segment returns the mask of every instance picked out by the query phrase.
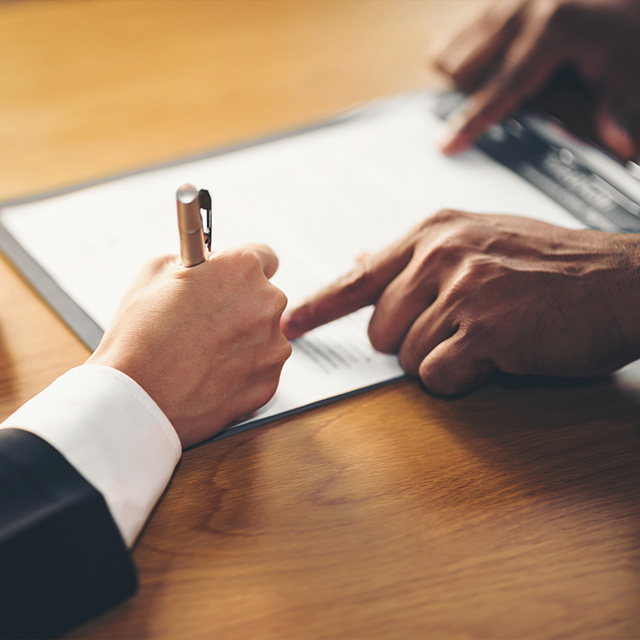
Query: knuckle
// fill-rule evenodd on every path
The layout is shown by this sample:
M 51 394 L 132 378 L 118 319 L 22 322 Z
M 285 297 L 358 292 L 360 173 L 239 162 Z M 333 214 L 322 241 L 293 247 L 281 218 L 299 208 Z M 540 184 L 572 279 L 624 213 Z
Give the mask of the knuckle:
M 482 253 L 472 253 L 462 260 L 459 267 L 455 284 L 456 287 L 461 289 L 466 292 L 470 291 L 483 283 L 488 270 L 487 258 Z
M 261 288 L 260 293 L 262 301 L 261 305 L 262 313 L 258 318 L 275 319 L 279 319 L 284 311 L 288 303 L 287 296 L 277 287 L 269 281 L 265 279 L 264 284 L 264 288 Z
M 429 285 L 429 273 L 437 274 L 438 278 L 444 275 L 444 270 L 450 270 L 455 267 L 463 260 L 466 253 L 466 249 L 460 234 L 452 233 L 442 237 L 437 245 L 422 251 L 415 257 L 415 269 L 411 278 L 407 283 L 407 293 L 410 298 L 421 297 L 424 293 L 425 288 Z
M 279 383 L 280 369 L 278 368 L 276 372 L 266 380 L 262 386 L 262 400 L 261 404 L 265 404 L 267 402 L 273 397 L 277 390 Z
M 434 213 L 420 224 L 422 228 L 436 224 L 445 224 L 459 219 L 464 213 L 453 209 L 440 209 Z
M 452 238 L 446 238 L 439 244 L 432 248 L 430 252 L 424 254 L 419 257 L 419 272 L 425 272 L 432 263 L 441 267 L 450 264 L 454 264 L 458 262 L 461 249 L 457 241 L 457 236 Z
M 273 330 L 271 336 L 265 338 L 266 344 L 260 351 L 256 366 L 260 368 L 266 377 L 273 375 L 277 379 L 284 364 L 291 355 L 293 349 L 291 344 L 284 336 L 278 327 Z
M 368 288 L 373 278 L 373 273 L 366 261 L 357 264 L 355 268 L 338 281 L 338 287 L 342 296 L 351 297 L 359 295 L 362 290 Z
M 251 410 L 256 409 L 264 405 L 273 397 L 277 390 L 280 376 L 281 366 L 272 366 L 262 374 L 252 387 L 250 391 L 250 400 Z
M 457 332 L 460 338 L 456 344 L 456 352 L 461 359 L 466 357 L 467 350 L 474 344 L 485 343 L 491 340 L 491 332 L 487 331 L 488 327 L 487 319 L 480 313 L 467 317 L 460 325 Z
M 231 262 L 234 269 L 241 277 L 245 278 L 253 274 L 256 270 L 260 269 L 260 262 L 258 257 L 255 252 L 250 249 L 239 248 L 233 251 L 230 257 Z
M 258 408 L 266 404 L 272 398 L 275 393 L 277 389 L 277 383 L 270 381 L 269 383 L 265 382 L 258 387 L 255 392 L 255 399 L 254 406 Z
M 422 229 L 439 225 L 445 227 L 444 233 L 449 234 L 442 237 L 455 237 L 471 226 L 477 219 L 480 214 L 471 213 L 466 211 L 451 209 L 441 209 L 433 214 L 420 224 Z
M 486 309 L 487 301 L 494 298 L 494 287 L 492 283 L 492 277 L 482 256 L 476 256 L 463 261 L 453 279 L 440 295 L 441 304 L 447 309 L 454 310 L 459 314 L 464 314 L 464 318 L 471 318 L 469 327 L 473 328 Z
M 274 290 L 274 303 L 277 310 L 277 315 L 280 316 L 288 305 L 288 299 L 285 293 L 281 290 L 273 285 L 271 285 Z
M 288 360 L 292 353 L 293 348 L 290 342 L 285 338 L 282 342 L 279 353 L 278 362 L 282 363 L 281 366 Z

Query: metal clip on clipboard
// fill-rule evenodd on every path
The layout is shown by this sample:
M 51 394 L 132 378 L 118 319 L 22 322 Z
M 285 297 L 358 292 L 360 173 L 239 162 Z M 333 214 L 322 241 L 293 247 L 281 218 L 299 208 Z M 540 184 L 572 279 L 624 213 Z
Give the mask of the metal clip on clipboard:
M 629 169 L 601 149 L 571 136 L 552 119 L 536 115 L 518 113 L 502 123 L 494 126 L 476 142 L 476 146 L 493 159 L 516 173 L 557 202 L 588 227 L 604 231 L 640 233 L 640 180 L 637 173 Z M 437 114 L 444 119 L 451 117 L 462 106 L 463 98 L 459 93 L 449 93 L 442 96 L 436 108 Z

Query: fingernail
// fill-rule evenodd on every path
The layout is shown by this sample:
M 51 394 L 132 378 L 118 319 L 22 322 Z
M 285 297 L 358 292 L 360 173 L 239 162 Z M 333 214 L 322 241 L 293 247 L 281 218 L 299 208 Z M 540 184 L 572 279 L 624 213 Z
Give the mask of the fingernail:
M 441 152 L 446 155 L 450 155 L 450 149 L 455 142 L 456 138 L 456 132 L 451 130 L 447 125 L 439 132 L 436 139 L 436 143 Z
M 460 132 L 464 127 L 466 123 L 466 116 L 464 111 L 460 111 L 453 116 L 447 123 L 445 127 L 441 130 L 436 139 L 436 143 L 443 154 L 452 156 L 460 153 L 468 148 L 466 141 L 460 139 Z
M 459 154 L 466 150 L 468 146 L 465 141 L 461 140 L 459 136 L 459 131 L 452 129 L 447 126 L 438 135 L 436 139 L 436 144 L 442 153 L 448 156 L 454 156 Z
M 623 159 L 627 160 L 633 157 L 635 152 L 635 145 L 628 131 L 612 116 L 606 115 L 600 122 L 600 135 L 604 144 L 617 154 Z

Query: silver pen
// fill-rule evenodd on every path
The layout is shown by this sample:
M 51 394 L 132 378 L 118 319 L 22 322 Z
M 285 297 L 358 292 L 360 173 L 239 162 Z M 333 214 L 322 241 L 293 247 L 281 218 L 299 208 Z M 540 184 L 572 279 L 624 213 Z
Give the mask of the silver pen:
M 207 255 L 206 251 L 211 248 L 211 201 L 209 193 L 205 190 L 198 191 L 192 184 L 183 184 L 176 193 L 181 262 L 184 267 L 190 267 L 195 266 L 205 261 Z M 207 213 L 207 228 L 203 230 L 202 209 Z

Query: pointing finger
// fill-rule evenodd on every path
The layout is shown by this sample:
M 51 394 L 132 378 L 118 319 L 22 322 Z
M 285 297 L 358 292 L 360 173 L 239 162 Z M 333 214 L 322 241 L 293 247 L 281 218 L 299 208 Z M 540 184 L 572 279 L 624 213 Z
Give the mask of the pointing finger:
M 295 339 L 311 329 L 346 315 L 375 302 L 388 284 L 410 261 L 414 245 L 405 238 L 374 255 L 360 260 L 352 271 L 321 290 L 299 305 L 284 312 L 280 326 L 288 339 Z
M 439 143 L 442 152 L 448 155 L 455 155 L 465 150 L 492 125 L 503 120 L 527 99 L 534 95 L 564 60 L 564 53 L 549 47 L 546 43 L 547 36 L 536 31 L 521 36 L 513 46 L 503 62 L 502 67 L 490 82 L 469 98 L 466 107 L 452 122 Z

